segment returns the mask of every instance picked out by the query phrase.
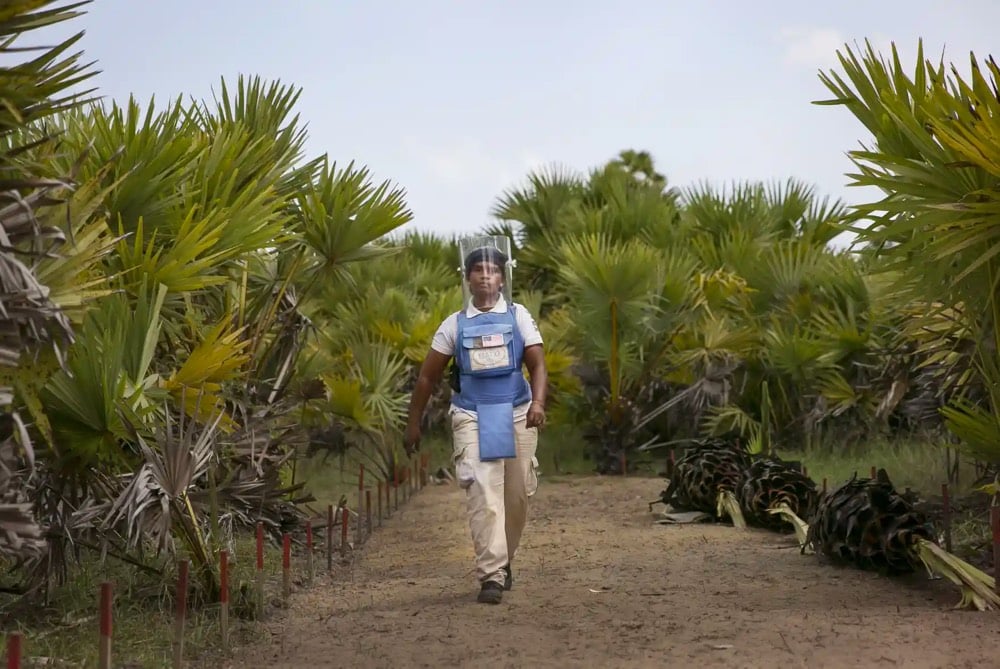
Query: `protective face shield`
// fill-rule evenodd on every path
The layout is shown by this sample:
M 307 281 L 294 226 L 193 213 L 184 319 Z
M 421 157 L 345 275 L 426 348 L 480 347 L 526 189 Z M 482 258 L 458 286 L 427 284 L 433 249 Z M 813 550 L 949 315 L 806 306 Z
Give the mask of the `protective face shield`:
M 459 240 L 460 271 L 463 279 L 463 303 L 467 305 L 475 293 L 474 287 L 470 285 L 470 276 L 475 268 L 479 273 L 483 270 L 498 272 L 501 284 L 500 291 L 509 305 L 512 300 L 511 288 L 513 267 L 517 264 L 512 259 L 510 239 L 505 236 L 480 235 L 467 237 Z M 480 273 L 475 276 L 482 278 Z

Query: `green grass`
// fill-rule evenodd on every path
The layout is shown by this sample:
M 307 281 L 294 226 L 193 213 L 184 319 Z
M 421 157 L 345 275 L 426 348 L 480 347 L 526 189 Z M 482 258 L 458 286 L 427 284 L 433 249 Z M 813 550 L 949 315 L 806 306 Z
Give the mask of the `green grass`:
M 364 456 L 356 450 L 352 450 L 342 455 L 325 458 L 321 455 L 300 459 L 296 467 L 296 481 L 305 482 L 305 491 L 315 497 L 316 501 L 307 505 L 318 513 L 324 513 L 329 504 L 337 505 L 343 496 L 347 496 L 348 507 L 354 509 L 358 503 L 358 485 L 361 466 L 365 467 L 365 485 L 373 491 L 377 490 L 377 481 L 386 479 L 372 458 Z M 429 473 L 433 473 L 439 467 L 449 463 L 451 450 L 450 442 L 446 438 L 439 436 L 432 436 L 423 440 L 421 446 L 421 453 L 430 453 Z
M 800 459 L 807 468 L 809 476 L 818 483 L 826 476 L 830 489 L 847 480 L 856 472 L 859 477 L 869 477 L 872 466 L 885 469 L 895 488 L 901 492 L 908 488 L 926 495 L 940 495 L 941 484 L 948 481 L 946 469 L 946 449 L 944 443 L 918 440 L 901 441 L 877 441 L 866 444 L 861 448 L 852 449 L 834 447 L 818 448 L 799 453 L 779 451 L 778 455 L 788 459 Z M 972 480 L 972 469 L 963 463 L 958 486 L 951 486 L 955 495 L 969 493 Z
M 941 441 L 913 440 L 909 441 L 878 441 L 864 444 L 862 448 L 852 449 L 844 447 L 813 450 L 797 454 L 778 453 L 790 459 L 801 458 L 811 478 L 819 484 L 826 476 L 830 490 L 856 473 L 860 477 L 868 477 L 872 466 L 885 469 L 896 490 L 902 493 L 908 489 L 917 493 L 926 506 L 918 502 L 918 508 L 922 507 L 939 530 L 943 532 L 940 510 L 941 486 L 948 481 L 946 452 L 948 446 Z M 952 501 L 952 553 L 982 569 L 988 569 L 991 536 L 986 509 L 988 497 L 981 491 L 975 490 L 974 469 L 964 456 L 960 456 L 959 481 L 948 484 Z M 955 462 L 954 450 L 951 455 L 951 464 Z
M 539 472 L 542 477 L 552 477 L 558 475 L 583 475 L 590 474 L 593 470 L 593 465 L 585 456 L 587 445 L 580 436 L 579 431 L 571 427 L 558 424 L 544 427 L 540 432 L 536 455 L 539 465 Z
M 352 508 L 357 505 L 358 477 L 361 463 L 365 465 L 367 486 L 373 486 L 376 476 L 371 459 L 361 457 L 355 450 L 341 456 L 324 459 L 320 456 L 299 460 L 296 473 L 296 481 L 305 481 L 305 490 L 314 496 L 317 501 L 309 505 L 319 514 L 329 504 L 336 505 L 343 495 L 347 496 L 348 503 Z M 575 428 L 563 426 L 552 426 L 541 430 L 536 454 L 541 475 L 549 478 L 564 475 L 586 475 L 592 472 L 593 466 L 585 456 L 586 445 Z M 424 439 L 421 444 L 421 453 L 430 454 L 429 472 L 433 473 L 440 467 L 451 467 L 452 446 L 450 434 L 435 434 Z
M 590 475 L 595 473 L 594 462 L 587 456 L 589 446 L 584 440 L 579 429 L 572 426 L 553 425 L 541 431 L 537 453 L 541 474 L 550 478 L 569 476 Z M 666 469 L 667 457 L 666 452 L 652 451 L 633 455 L 629 466 L 629 476 L 655 476 Z

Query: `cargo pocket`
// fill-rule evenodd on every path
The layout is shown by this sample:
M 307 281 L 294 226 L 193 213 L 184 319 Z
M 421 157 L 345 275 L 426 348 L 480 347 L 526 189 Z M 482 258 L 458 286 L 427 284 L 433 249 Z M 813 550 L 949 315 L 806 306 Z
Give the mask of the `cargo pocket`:
M 539 465 L 537 458 L 533 456 L 531 459 L 531 463 L 527 473 L 526 490 L 527 497 L 533 496 L 537 490 L 538 484 L 538 474 L 537 472 Z
M 470 447 L 468 437 L 465 432 L 471 428 L 475 429 L 475 421 L 468 416 L 456 412 L 452 417 L 453 443 L 452 461 L 455 471 L 457 483 L 461 489 L 468 489 L 475 482 L 475 470 L 468 456 Z
M 466 456 L 467 451 L 467 447 L 460 447 L 462 448 L 453 452 L 453 463 L 455 467 L 457 483 L 461 489 L 468 489 L 475 482 L 475 472 L 473 467 Z

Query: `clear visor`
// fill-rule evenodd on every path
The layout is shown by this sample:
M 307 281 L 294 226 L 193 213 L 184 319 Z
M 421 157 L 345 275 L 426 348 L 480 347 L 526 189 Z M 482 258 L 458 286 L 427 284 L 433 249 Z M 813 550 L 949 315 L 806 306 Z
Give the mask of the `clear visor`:
M 458 243 L 459 257 L 459 271 L 462 277 L 463 295 L 463 302 L 466 306 L 474 298 L 495 301 L 496 292 L 501 293 L 509 305 L 512 300 L 511 288 L 514 263 L 512 258 L 510 239 L 505 236 L 478 235 L 460 239 Z

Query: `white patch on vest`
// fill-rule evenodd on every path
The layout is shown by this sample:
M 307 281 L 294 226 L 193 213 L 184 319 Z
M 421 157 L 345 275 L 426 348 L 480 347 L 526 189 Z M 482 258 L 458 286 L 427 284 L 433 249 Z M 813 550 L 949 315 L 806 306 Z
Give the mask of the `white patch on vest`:
M 489 348 L 478 348 L 470 350 L 470 364 L 472 371 L 496 369 L 506 367 L 511 364 L 507 346 L 496 346 Z

